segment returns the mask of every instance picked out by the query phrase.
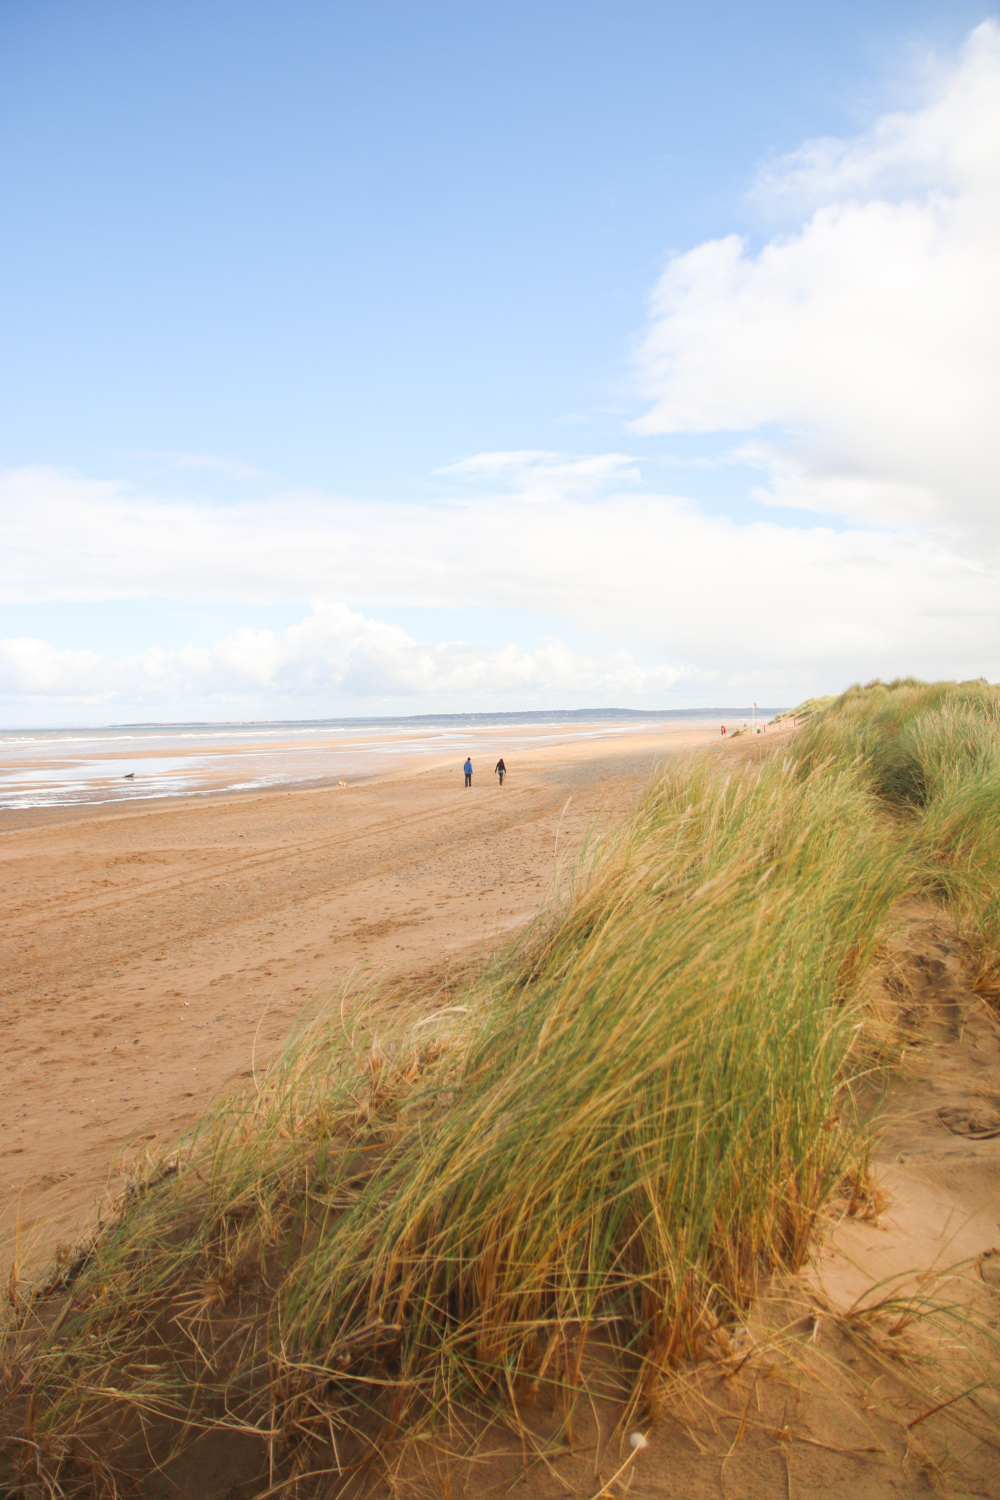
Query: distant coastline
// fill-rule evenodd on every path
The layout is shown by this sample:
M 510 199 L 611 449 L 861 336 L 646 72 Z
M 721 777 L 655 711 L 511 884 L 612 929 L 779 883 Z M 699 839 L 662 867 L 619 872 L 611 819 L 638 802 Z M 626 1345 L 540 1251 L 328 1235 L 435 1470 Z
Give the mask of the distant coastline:
M 379 728 L 438 725 L 480 727 L 576 722 L 611 723 L 625 720 L 650 721 L 753 717 L 754 706 L 730 706 L 648 710 L 622 708 L 562 709 L 511 711 L 285 719 L 144 721 L 106 724 L 14 725 L 0 728 L 0 735 L 17 734 L 102 733 L 134 731 L 322 729 Z M 785 706 L 757 706 L 756 715 L 765 719 L 785 710 Z

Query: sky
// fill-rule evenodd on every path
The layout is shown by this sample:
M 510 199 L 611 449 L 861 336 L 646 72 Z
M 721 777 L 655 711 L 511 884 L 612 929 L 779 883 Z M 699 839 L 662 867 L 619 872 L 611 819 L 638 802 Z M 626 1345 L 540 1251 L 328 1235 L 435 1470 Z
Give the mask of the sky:
M 1000 677 L 1000 21 L 966 0 L 679 4 L 635 0 L 460 3 L 210 0 L 156 7 L 111 0 L 5 0 L 0 18 L 0 727 L 620 706 L 787 705 L 876 676 Z

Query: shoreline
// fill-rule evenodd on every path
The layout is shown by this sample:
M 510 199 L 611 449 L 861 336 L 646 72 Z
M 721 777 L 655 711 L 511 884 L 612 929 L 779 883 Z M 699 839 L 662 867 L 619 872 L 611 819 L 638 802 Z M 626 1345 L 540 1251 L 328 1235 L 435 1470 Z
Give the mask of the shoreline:
M 753 706 L 708 706 L 703 707 L 648 710 L 622 708 L 566 709 L 369 716 L 312 719 L 143 721 L 93 725 L 29 725 L 0 727 L 0 741 L 4 735 L 93 734 L 144 731 L 199 731 L 331 728 L 363 728 L 383 726 L 448 724 L 472 727 L 513 727 L 551 723 L 641 721 L 651 724 L 659 721 L 688 719 L 712 721 L 721 716 L 734 718 L 752 713 Z M 758 707 L 758 714 L 772 717 L 789 711 L 780 707 Z
M 30 826 L 33 813 L 72 808 L 97 809 L 251 793 L 314 790 L 346 784 L 354 785 L 410 768 L 444 765 L 471 755 L 481 765 L 501 754 L 521 758 L 538 750 L 592 743 L 636 743 L 653 738 L 673 745 L 711 736 L 716 721 L 698 715 L 670 720 L 554 720 L 528 725 L 464 724 L 461 737 L 452 729 L 423 733 L 401 731 L 398 726 L 378 737 L 351 732 L 349 737 L 302 739 L 282 728 L 281 738 L 240 735 L 233 739 L 214 732 L 200 740 L 181 725 L 137 743 L 132 735 L 96 734 L 69 751 L 58 737 L 15 744 L 0 737 L 0 828 Z

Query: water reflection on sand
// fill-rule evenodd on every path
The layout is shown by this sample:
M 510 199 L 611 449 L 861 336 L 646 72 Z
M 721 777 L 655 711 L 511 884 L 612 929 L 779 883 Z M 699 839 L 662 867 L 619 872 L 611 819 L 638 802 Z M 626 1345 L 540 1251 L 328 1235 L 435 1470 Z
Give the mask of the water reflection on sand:
M 86 730 L 0 731 L 0 808 L 15 809 L 91 804 L 360 780 L 426 757 L 462 760 L 469 753 L 481 774 L 491 774 L 494 755 L 512 756 L 531 747 L 626 736 L 667 723 L 680 730 L 705 721 L 706 715 L 671 715 L 661 720 L 639 720 L 490 722 L 478 715 L 474 723 L 385 723 L 377 726 L 350 724 L 185 725 Z

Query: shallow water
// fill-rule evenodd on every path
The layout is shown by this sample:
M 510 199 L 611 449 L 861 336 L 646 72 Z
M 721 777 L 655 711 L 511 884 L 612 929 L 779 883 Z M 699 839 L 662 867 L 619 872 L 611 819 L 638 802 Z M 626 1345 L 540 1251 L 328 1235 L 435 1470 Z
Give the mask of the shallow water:
M 657 727 L 683 729 L 715 721 L 721 710 L 705 710 L 649 716 L 583 720 L 580 715 L 525 715 L 523 719 L 486 715 L 410 721 L 131 726 L 122 728 L 0 731 L 0 810 L 112 802 L 360 780 L 421 757 L 455 758 L 457 771 L 469 753 L 479 774 L 491 774 L 496 755 L 512 756 L 531 747 L 648 733 Z M 731 710 L 733 721 L 745 711 Z

